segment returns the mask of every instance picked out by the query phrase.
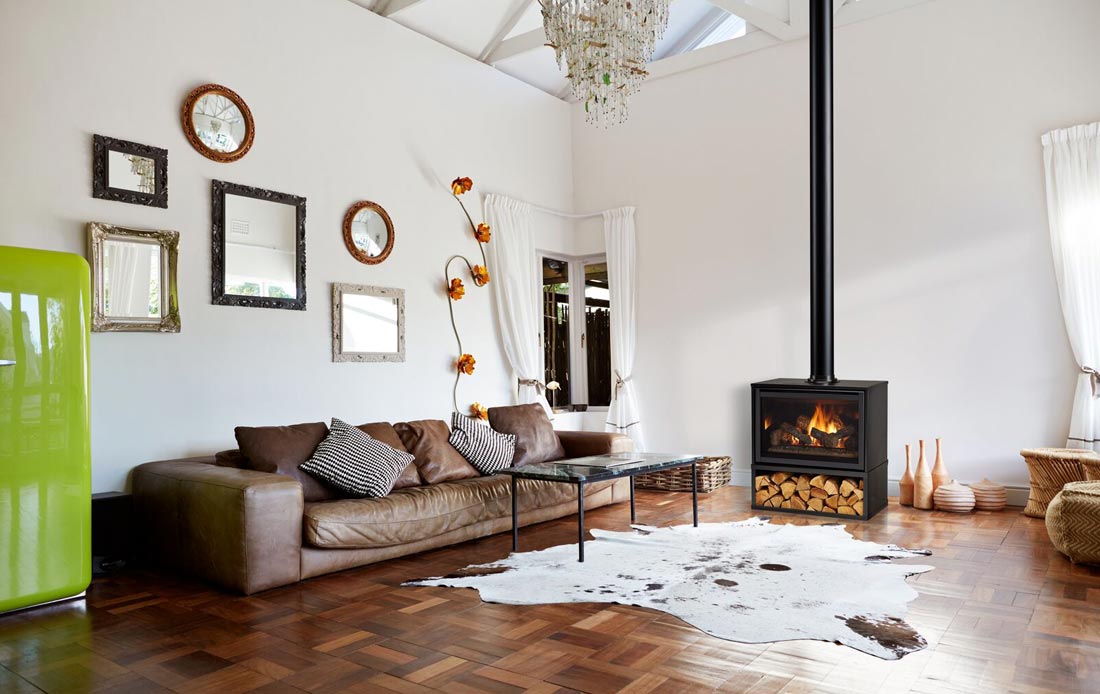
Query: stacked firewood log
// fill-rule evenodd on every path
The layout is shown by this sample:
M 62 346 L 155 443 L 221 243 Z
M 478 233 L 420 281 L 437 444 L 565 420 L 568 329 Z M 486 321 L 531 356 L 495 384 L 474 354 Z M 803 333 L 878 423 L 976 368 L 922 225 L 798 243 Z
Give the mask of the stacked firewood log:
M 864 511 L 864 480 L 831 476 L 777 472 L 755 477 L 755 502 L 758 507 L 813 511 L 841 515 L 862 516 Z

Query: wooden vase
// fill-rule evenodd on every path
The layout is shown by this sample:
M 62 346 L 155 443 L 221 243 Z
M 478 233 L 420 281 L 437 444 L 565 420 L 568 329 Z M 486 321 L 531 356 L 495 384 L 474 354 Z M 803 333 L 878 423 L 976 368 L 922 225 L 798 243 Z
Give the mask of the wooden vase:
M 911 445 L 905 444 L 905 471 L 899 483 L 900 490 L 899 503 L 904 506 L 913 506 L 914 500 L 914 478 L 911 469 Z
M 942 458 L 942 442 L 940 438 L 936 438 L 936 453 L 934 465 L 932 471 L 933 494 L 941 485 L 949 484 L 953 481 L 947 470 Z
M 924 441 L 920 439 L 918 461 L 914 479 L 914 508 L 930 511 L 933 507 L 933 496 L 934 492 L 932 476 L 925 460 Z

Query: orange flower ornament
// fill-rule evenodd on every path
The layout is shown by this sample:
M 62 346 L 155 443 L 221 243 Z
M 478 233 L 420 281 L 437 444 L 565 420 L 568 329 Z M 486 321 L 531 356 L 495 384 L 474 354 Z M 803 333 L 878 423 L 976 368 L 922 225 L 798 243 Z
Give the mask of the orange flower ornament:
M 490 225 L 483 223 L 479 223 L 474 233 L 476 240 L 480 243 L 489 243 L 491 236 Z
M 457 361 L 457 369 L 460 374 L 471 375 L 474 373 L 476 361 L 472 355 L 468 354 L 462 354 Z
M 458 278 L 453 278 L 450 283 L 449 287 L 447 288 L 447 292 L 451 300 L 456 301 L 461 300 L 465 294 L 465 290 L 463 282 Z
M 476 401 L 470 405 L 470 416 L 480 420 L 488 420 L 488 409 Z
M 454 180 L 451 185 L 452 193 L 457 196 L 465 193 L 472 189 L 473 183 L 469 177 L 461 177 Z
M 479 265 L 474 265 L 472 269 L 472 274 L 473 280 L 477 286 L 484 286 L 490 282 L 490 277 L 486 267 Z

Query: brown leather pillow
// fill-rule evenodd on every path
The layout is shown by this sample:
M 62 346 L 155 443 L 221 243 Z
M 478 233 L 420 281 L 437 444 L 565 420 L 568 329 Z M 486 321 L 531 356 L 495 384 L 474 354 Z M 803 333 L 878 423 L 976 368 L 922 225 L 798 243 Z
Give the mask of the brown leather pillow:
M 408 452 L 393 425 L 388 422 L 378 422 L 358 425 L 357 428 L 372 438 L 402 452 Z M 415 462 L 410 462 L 394 485 L 392 489 L 420 486 L 422 483 Z
M 478 477 L 479 473 L 449 443 L 450 429 L 443 420 L 419 420 L 411 422 L 397 423 L 394 427 L 404 444 L 406 450 L 414 455 L 414 462 L 423 481 L 429 485 L 450 481 Z
M 317 447 L 328 433 L 328 426 L 322 422 L 282 426 L 258 427 L 235 427 L 235 436 L 242 454 L 248 459 L 247 467 L 252 470 L 280 474 L 293 478 L 301 483 L 305 502 L 323 501 L 338 498 L 337 493 L 298 467 L 302 463 L 310 459 Z
M 496 431 L 516 435 L 515 453 L 512 465 L 519 466 L 563 459 L 566 453 L 544 409 L 539 403 L 513 406 L 489 408 L 488 413 L 490 426 Z
M 248 461 L 238 448 L 229 450 L 220 451 L 215 454 L 215 465 L 223 467 L 230 467 L 240 469 L 248 469 Z

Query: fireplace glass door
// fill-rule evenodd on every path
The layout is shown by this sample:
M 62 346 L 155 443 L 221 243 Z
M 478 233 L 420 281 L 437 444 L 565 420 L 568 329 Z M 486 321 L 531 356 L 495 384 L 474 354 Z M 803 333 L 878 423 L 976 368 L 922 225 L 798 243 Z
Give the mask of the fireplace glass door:
M 758 392 L 757 411 L 757 456 L 760 461 L 794 461 L 797 465 L 825 467 L 857 467 L 861 466 L 860 449 L 862 444 L 861 419 L 862 411 L 860 394 L 854 393 L 832 393 L 788 391 L 762 391 Z

